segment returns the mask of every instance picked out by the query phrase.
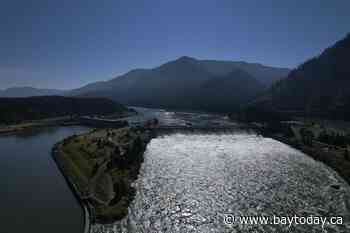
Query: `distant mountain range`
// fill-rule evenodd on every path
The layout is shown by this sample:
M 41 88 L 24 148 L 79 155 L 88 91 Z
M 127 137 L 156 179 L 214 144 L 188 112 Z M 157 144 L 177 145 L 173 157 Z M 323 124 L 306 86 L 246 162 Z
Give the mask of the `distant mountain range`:
M 15 87 L 13 88 L 9 88 L 4 90 L 0 90 L 0 97 L 23 97 L 40 96 L 59 95 L 63 94 L 65 92 L 61 90 L 49 89 L 42 89 L 30 87 Z
M 11 124 L 34 120 L 38 120 L 46 118 L 50 118 L 73 115 L 92 115 L 96 114 L 101 115 L 120 113 L 128 110 L 124 106 L 111 100 L 100 98 L 77 98 L 57 96 L 35 96 L 37 97 L 15 98 L 0 98 L 0 122 L 2 123 Z
M 262 109 L 266 111 L 282 113 L 287 113 L 293 116 L 302 115 L 330 118 L 345 119 L 350 120 L 350 33 L 346 37 L 325 50 L 318 56 L 307 61 L 292 71 L 285 68 L 276 68 L 254 63 L 227 61 L 201 60 L 185 56 L 152 69 L 136 69 L 108 81 L 92 83 L 77 89 L 64 92 L 56 90 L 45 90 L 26 87 L 22 88 L 12 88 L 0 92 L 0 96 L 15 97 L 42 95 L 62 95 L 88 97 L 105 97 L 128 105 L 185 109 L 193 109 L 226 112 L 233 112 L 246 105 L 250 108 Z M 258 116 L 257 112 L 253 111 L 253 115 Z
M 339 119 L 350 120 L 350 33 L 345 38 L 337 42 L 331 47 L 324 50 L 320 55 L 309 60 L 304 63 L 297 68 L 290 72 L 287 78 L 276 83 L 264 94 L 253 103 L 253 106 L 261 108 L 269 109 L 273 111 L 286 112 L 292 115 L 312 116 Z
M 185 56 L 152 69 L 135 69 L 125 74 L 108 81 L 93 83 L 78 89 L 73 90 L 67 94 L 74 96 L 99 97 L 106 97 L 128 105 L 185 109 L 193 109 L 215 111 L 231 111 L 236 109 L 251 100 L 277 80 L 287 76 L 290 70 L 285 68 L 275 68 L 254 63 L 223 61 L 201 60 Z
M 66 91 L 55 90 L 26 87 L 10 88 L 0 92 L 0 97 L 20 97 L 37 96 L 58 95 L 88 97 L 105 97 L 127 105 L 150 107 L 205 110 L 223 112 L 227 112 L 236 110 L 254 98 L 265 90 L 278 80 L 286 76 L 291 70 L 284 68 L 276 68 L 254 63 L 227 61 L 205 60 L 200 60 L 190 57 L 184 56 L 172 61 L 168 62 L 152 69 L 136 69 L 108 81 L 98 82 L 92 83 L 77 89 Z

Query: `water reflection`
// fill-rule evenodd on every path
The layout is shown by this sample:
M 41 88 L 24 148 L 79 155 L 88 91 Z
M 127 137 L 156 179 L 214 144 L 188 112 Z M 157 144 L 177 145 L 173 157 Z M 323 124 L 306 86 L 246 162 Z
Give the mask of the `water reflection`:
M 149 120 L 155 118 L 159 120 L 160 125 L 171 126 L 184 126 L 188 125 L 197 126 L 233 126 L 237 125 L 235 122 L 229 121 L 227 117 L 223 115 L 194 112 L 175 112 L 166 110 L 158 109 L 153 109 L 137 107 L 133 107 L 139 114 L 135 116 L 127 118 L 130 122 L 137 122 L 145 120 Z
M 8 135 L 4 135 L 0 137 L 0 202 L 1 209 L 0 214 L 0 219 L 1 225 L 0 232 L 13 233 L 27 232 L 74 233 L 83 231 L 83 214 L 81 209 L 53 160 L 50 153 L 54 144 L 60 140 L 71 135 L 82 133 L 88 130 L 86 127 L 53 127 L 49 128 L 40 128 L 31 130 L 27 130 L 14 134 Z
M 345 225 L 329 226 L 325 227 L 326 232 L 348 232 L 350 220 L 349 204 L 350 196 L 350 187 L 334 172 L 327 167 L 290 147 L 277 141 L 252 134 L 238 133 L 237 134 L 215 135 L 175 134 L 153 139 L 148 146 L 139 178 L 135 184 L 137 191 L 136 197 L 131 206 L 129 216 L 120 223 L 109 227 L 117 233 L 120 225 L 124 231 L 131 232 L 261 232 L 323 232 L 320 225 L 297 225 L 289 229 L 285 226 L 279 225 L 237 225 L 228 226 L 223 223 L 223 217 L 225 213 L 231 213 L 235 215 L 247 215 L 316 216 L 344 216 Z M 103 230 L 96 227 L 96 232 L 108 232 L 107 228 Z M 338 190 L 331 187 L 335 184 L 341 185 Z

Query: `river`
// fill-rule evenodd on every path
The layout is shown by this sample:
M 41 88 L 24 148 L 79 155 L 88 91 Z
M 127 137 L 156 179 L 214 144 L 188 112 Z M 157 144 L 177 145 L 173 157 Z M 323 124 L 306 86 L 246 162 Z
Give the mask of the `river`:
M 84 218 L 82 209 L 69 188 L 51 156 L 51 149 L 55 143 L 71 135 L 86 132 L 88 129 L 84 127 L 54 127 L 50 128 L 34 129 L 10 135 L 4 135 L 0 136 L 0 204 L 1 208 L 0 215 L 0 232 L 9 233 L 21 233 L 25 232 L 46 233 L 76 233 L 83 232 L 84 226 Z
M 181 133 L 166 135 L 153 139 L 148 146 L 138 180 L 134 184 L 137 191 L 136 196 L 129 209 L 129 216 L 118 223 L 106 227 L 96 226 L 93 232 L 161 232 L 165 233 L 196 232 L 200 233 L 211 232 L 303 232 L 307 233 L 316 232 L 350 232 L 350 187 L 332 170 L 302 153 L 278 141 L 242 131 L 238 131 L 228 134 L 187 134 Z M 293 216 L 303 217 L 316 216 L 328 217 L 341 216 L 342 224 L 334 225 L 325 225 L 322 231 L 322 224 L 309 224 L 300 225 L 292 224 L 291 228 L 284 224 L 268 225 L 245 225 L 236 223 L 231 225 L 224 224 L 224 218 L 228 213 L 237 216 L 276 216 L 280 217 Z
M 350 232 L 350 187 L 333 170 L 285 144 L 238 128 L 230 133 L 181 133 L 165 134 L 151 140 L 147 147 L 138 179 L 133 184 L 136 190 L 136 195 L 130 206 L 128 216 L 121 221 L 110 225 L 95 225 L 92 229 L 92 233 L 130 232 L 134 233 L 151 232 L 159 233 L 196 232 L 303 232 L 307 233 L 318 232 Z M 74 233 L 83 231 L 83 213 L 51 157 L 50 152 L 53 145 L 58 141 L 71 135 L 86 132 L 87 128 L 77 127 L 58 127 L 25 132 L 9 136 L 0 136 L 1 159 L 0 164 L 1 178 L 0 182 L 1 226 L 0 232 L 27 232 Z M 294 225 L 290 228 L 286 225 L 245 225 L 236 223 L 231 225 L 224 224 L 224 218 L 228 213 L 237 216 L 254 216 L 258 215 L 271 216 L 342 216 L 342 225 L 325 225 L 323 231 L 321 225 Z M 236 125 L 223 116 L 193 113 L 178 113 L 161 110 L 151 110 L 143 109 L 144 113 L 150 118 L 157 116 L 163 125 Z

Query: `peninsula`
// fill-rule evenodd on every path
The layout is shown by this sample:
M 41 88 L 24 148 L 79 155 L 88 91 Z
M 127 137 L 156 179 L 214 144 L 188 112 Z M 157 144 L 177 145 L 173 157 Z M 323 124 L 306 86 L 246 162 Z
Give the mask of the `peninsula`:
M 57 143 L 53 149 L 53 156 L 59 168 L 86 211 L 88 224 L 95 223 L 109 223 L 122 219 L 127 213 L 129 204 L 133 197 L 135 192 L 131 184 L 137 177 L 140 166 L 143 160 L 143 153 L 150 138 L 150 132 L 138 129 L 127 127 L 116 129 L 95 129 L 88 133 L 79 136 L 75 135 L 65 139 L 61 142 Z

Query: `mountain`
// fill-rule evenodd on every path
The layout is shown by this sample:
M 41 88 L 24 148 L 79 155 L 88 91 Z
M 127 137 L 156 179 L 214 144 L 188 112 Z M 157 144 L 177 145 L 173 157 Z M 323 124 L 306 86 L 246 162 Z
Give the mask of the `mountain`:
M 289 112 L 295 114 L 349 120 L 350 118 L 350 33 L 345 38 L 337 42 L 332 46 L 326 49 L 319 55 L 307 61 L 291 72 L 286 79 L 280 81 L 275 84 L 261 97 L 254 102 L 255 106 L 273 109 L 274 111 Z
M 227 61 L 205 60 L 199 61 L 203 66 L 206 69 L 210 72 L 216 75 L 223 75 L 227 74 L 233 70 L 238 69 L 245 71 L 267 87 L 271 86 L 272 84 L 281 79 L 286 77 L 291 70 L 287 68 L 278 68 L 274 67 L 266 66 L 256 63 L 249 63 L 242 61 L 234 62 L 236 61 Z
M 50 89 L 41 89 L 30 87 L 15 87 L 13 88 L 9 88 L 4 90 L 0 90 L 0 97 L 24 97 L 37 96 L 41 96 L 58 95 L 63 94 L 64 91 L 60 90 Z
M 265 89 L 274 80 L 282 78 L 289 73 L 289 69 L 275 68 L 250 63 L 222 61 L 200 60 L 191 57 L 183 56 L 176 60 L 168 62 L 158 67 L 151 69 L 136 69 L 111 80 L 103 82 L 93 83 L 78 89 L 72 90 L 68 95 L 77 96 L 94 96 L 110 98 L 118 101 L 124 104 L 149 107 L 162 107 L 167 108 L 190 109 L 225 111 L 235 109 L 249 100 Z M 214 82 L 217 87 L 216 90 L 210 87 Z M 229 98 L 223 95 L 222 92 L 228 94 Z
M 198 104 L 204 109 L 215 111 L 224 111 L 229 110 L 227 106 L 239 106 L 243 103 L 246 103 L 256 97 L 260 93 L 264 90 L 264 85 L 256 80 L 255 78 L 246 72 L 240 69 L 236 69 L 227 74 L 220 76 L 214 77 L 206 81 L 202 86 L 202 90 L 205 95 L 211 97 L 204 101 L 199 101 Z
M 109 99 L 97 98 L 76 98 L 57 96 L 39 96 L 35 97 L 15 98 L 0 98 L 0 123 L 10 124 L 24 122 L 22 121 L 40 120 L 40 119 L 72 115 L 91 115 L 96 114 L 101 115 L 127 111 L 127 108 Z

